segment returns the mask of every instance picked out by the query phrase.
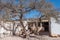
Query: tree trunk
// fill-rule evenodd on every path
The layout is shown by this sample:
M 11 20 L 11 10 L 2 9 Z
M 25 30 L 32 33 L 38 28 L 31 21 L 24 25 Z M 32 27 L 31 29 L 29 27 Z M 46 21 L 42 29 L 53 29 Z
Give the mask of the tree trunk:
M 23 33 L 25 33 L 25 29 L 22 18 L 23 17 L 23 13 L 21 13 L 20 20 L 21 25 L 23 28 Z
M 13 25 L 13 31 L 12 32 L 14 36 L 15 34 L 15 26 L 14 28 L 15 24 L 14 22 Z

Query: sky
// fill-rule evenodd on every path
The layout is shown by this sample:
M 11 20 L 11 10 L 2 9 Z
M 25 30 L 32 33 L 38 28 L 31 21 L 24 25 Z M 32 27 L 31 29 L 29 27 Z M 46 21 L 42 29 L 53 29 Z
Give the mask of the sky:
M 36 10 L 31 10 L 33 11 L 28 12 L 28 14 L 23 17 L 27 18 L 36 18 L 40 15 L 41 16 L 40 12 Z M 55 9 L 60 8 L 60 0 L 48 0 L 46 1 L 51 2 Z M 17 4 L 18 1 L 16 0 L 15 4 Z M 27 2 L 26 5 L 27 7 Z M 16 16 L 15 19 L 17 18 Z M 1 0 L 3 1 L 5 0 L 3 0 Z M 28 3 L 28 0 L 27 1 Z M 5 2 L 6 2 L 7 1 L 5 1 Z
M 36 19 L 39 14 L 39 12 L 35 10 L 34 12 L 34 10 L 32 11 L 27 15 L 26 14 L 26 18 L 34 18 L 35 15 L 36 17 Z M 55 9 L 60 8 L 60 0 L 49 0 L 49 2 L 51 2 Z M 41 15 L 41 14 L 40 13 L 40 15 Z
M 60 8 L 60 0 L 49 0 L 53 5 L 55 8 Z
M 52 3 L 55 8 L 60 8 L 60 0 L 46 0 Z M 7 1 L 9 0 L 3 0 L 1 1 L 8 2 L 11 0 Z M 18 1 L 19 0 L 16 0 L 16 2 L 14 1 L 16 5 Z M 26 2 L 30 2 L 28 0 Z M 26 3 L 26 4 L 27 4 L 28 3 Z
M 28 14 L 23 17 L 25 18 L 38 18 L 42 15 L 41 14 L 40 12 L 36 10 L 31 10 L 33 11 L 28 12 Z M 55 9 L 60 8 L 60 0 L 48 0 L 49 3 L 50 1 Z M 15 19 L 17 18 L 16 16 Z M 18 17 L 18 19 L 19 19 L 19 18 Z

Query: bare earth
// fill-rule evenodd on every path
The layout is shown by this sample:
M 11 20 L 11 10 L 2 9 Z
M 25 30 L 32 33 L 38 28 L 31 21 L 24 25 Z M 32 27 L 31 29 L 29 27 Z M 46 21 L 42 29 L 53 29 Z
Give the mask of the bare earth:
M 44 35 L 40 36 L 35 36 L 27 38 L 23 38 L 15 36 L 6 37 L 4 38 L 0 38 L 0 40 L 60 40 L 60 37 L 55 38 L 47 36 L 48 35 Z
M 25 40 L 27 39 L 19 37 L 13 36 L 9 36 L 11 37 L 0 38 L 0 40 Z

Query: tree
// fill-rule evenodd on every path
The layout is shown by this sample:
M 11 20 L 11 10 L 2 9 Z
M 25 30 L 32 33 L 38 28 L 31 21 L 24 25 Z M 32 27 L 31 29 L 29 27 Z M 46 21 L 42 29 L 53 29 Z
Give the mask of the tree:
M 13 17 L 17 16 L 18 12 L 20 15 L 18 15 L 20 19 L 19 19 L 22 27 L 23 27 L 24 32 L 25 31 L 25 27 L 24 27 L 23 23 L 22 19 L 23 21 L 23 15 L 27 12 L 31 11 L 33 8 L 29 7 L 25 8 L 24 4 L 23 6 L 23 1 L 25 0 L 21 1 L 23 0 L 19 0 L 20 3 L 17 7 L 13 5 L 14 0 L 9 3 L 7 3 L 5 4 L 1 3 L 1 9 L 4 9 L 5 7 L 6 12 L 6 16 L 5 14 L 3 19 L 6 19 L 7 20 L 11 18 L 10 15 L 12 12 L 12 17 Z M 14 29 L 14 27 L 12 28 Z M 3 5 L 2 6 L 2 4 L 3 4 Z M 17 13 L 17 14 L 16 15 L 16 13 Z M 13 31 L 14 31 L 15 30 L 13 30 Z M 14 35 L 14 32 L 13 33 Z
M 41 15 L 40 20 L 41 22 L 41 18 L 44 17 L 46 17 L 49 21 L 50 17 L 55 17 L 56 19 L 56 15 L 58 15 L 56 11 L 55 12 L 54 8 L 51 3 L 47 2 L 45 1 L 47 0 L 42 0 L 38 1 L 36 0 L 32 1 L 32 0 L 31 1 L 28 5 L 29 6 L 24 6 L 26 1 L 27 0 L 17 0 L 20 2 L 18 3 L 20 4 L 16 5 L 13 4 L 15 0 L 10 0 L 10 2 L 8 2 L 5 4 L 4 5 L 1 1 L 0 4 L 0 10 L 4 9 L 5 7 L 6 13 L 8 15 L 4 15 L 4 18 L 7 20 L 11 18 L 13 18 L 17 16 L 19 16 L 19 18 L 21 25 L 23 28 L 23 29 L 25 33 L 25 28 L 23 24 L 23 15 L 30 11 L 34 9 L 35 10 L 41 11 L 40 12 L 44 15 Z M 14 31 L 14 28 L 13 26 L 13 30 Z M 11 17 L 10 15 L 11 13 Z M 15 33 L 13 32 L 13 34 Z
M 45 15 L 46 18 L 49 20 L 50 20 L 50 17 L 54 17 L 55 19 L 57 19 L 57 15 L 59 15 L 58 11 L 56 11 L 56 9 L 54 9 L 54 6 L 50 2 L 46 2 L 46 0 L 41 0 L 40 5 L 37 5 L 40 6 L 38 9 L 40 10 L 40 12 L 42 12 L 43 15 Z M 41 6 L 40 5 L 41 5 Z

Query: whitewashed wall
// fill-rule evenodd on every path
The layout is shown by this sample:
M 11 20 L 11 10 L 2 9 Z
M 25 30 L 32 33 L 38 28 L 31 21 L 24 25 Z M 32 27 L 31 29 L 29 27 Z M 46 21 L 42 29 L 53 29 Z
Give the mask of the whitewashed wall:
M 19 21 L 14 21 L 14 23 L 13 22 L 7 21 L 8 22 L 0 21 L 0 35 L 3 36 L 1 35 L 2 34 L 4 35 L 4 32 L 6 34 L 8 33 L 9 35 L 12 35 L 12 31 L 8 31 L 6 29 L 3 28 L 4 27 L 8 29 L 13 30 L 13 25 L 14 25 L 14 30 L 16 27 L 19 27 L 16 30 L 15 34 L 19 34 L 19 32 L 21 32 L 21 29 L 23 29 L 23 27 L 21 26 Z M 26 30 L 28 30 L 28 24 L 27 21 L 23 21 L 23 24 L 24 24 Z M 4 26 L 2 27 L 2 26 Z M 14 24 L 15 23 L 15 24 Z
M 56 20 L 52 17 L 51 16 L 50 23 L 50 30 L 51 34 L 56 35 L 58 35 L 56 34 L 60 35 L 60 24 L 56 22 Z
M 23 25 L 24 25 L 26 30 L 28 30 L 28 22 L 27 21 L 23 21 Z
M 5 27 L 9 29 L 9 27 L 13 26 L 11 24 L 11 22 L 5 22 L 1 21 L 0 24 L 0 38 L 4 38 L 3 37 L 12 35 L 12 32 L 10 31 L 5 30 L 3 27 Z

